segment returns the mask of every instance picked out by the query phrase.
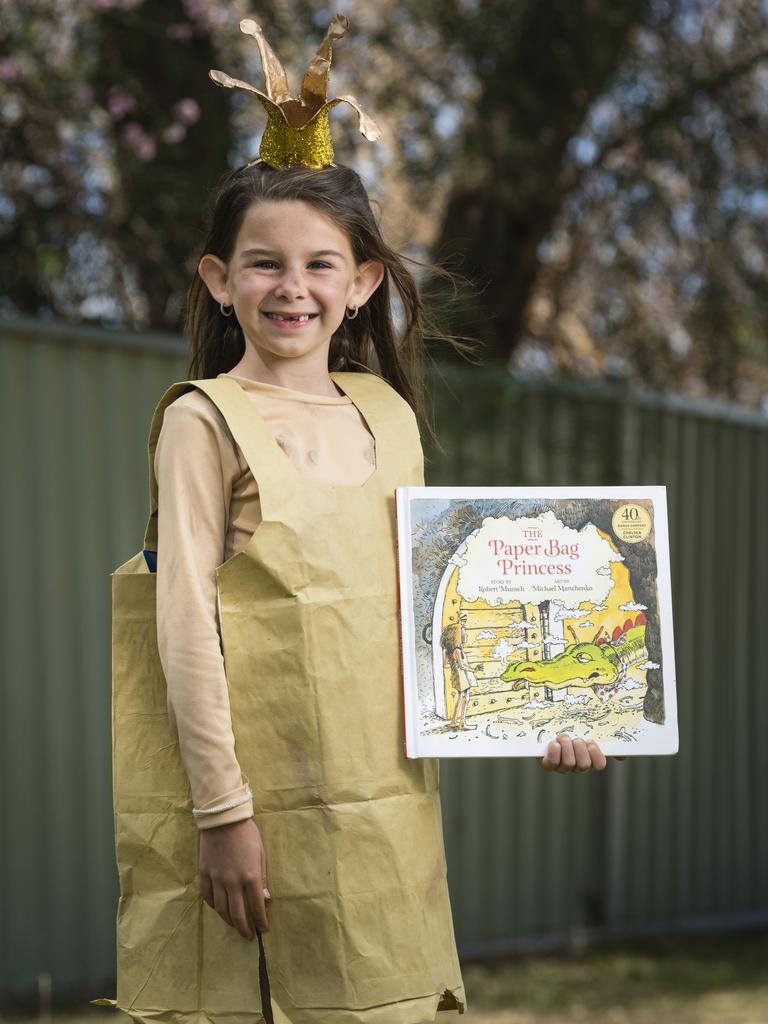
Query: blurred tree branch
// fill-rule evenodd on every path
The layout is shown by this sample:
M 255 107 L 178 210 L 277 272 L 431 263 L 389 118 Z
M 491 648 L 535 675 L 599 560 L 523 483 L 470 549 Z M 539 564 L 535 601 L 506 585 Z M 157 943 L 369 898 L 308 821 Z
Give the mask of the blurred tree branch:
M 663 125 L 676 122 L 690 109 L 698 93 L 717 95 L 726 87 L 752 70 L 762 61 L 768 59 L 768 48 L 761 47 L 753 53 L 744 55 L 732 65 L 718 70 L 715 74 L 698 76 L 692 74 L 687 78 L 683 87 L 677 89 L 660 107 L 649 110 L 639 124 L 629 127 L 605 143 L 600 149 L 594 161 L 595 166 L 605 165 L 610 154 L 634 143 L 641 141 Z M 575 188 L 584 174 L 584 168 L 569 167 L 563 176 L 562 185 L 563 192 Z

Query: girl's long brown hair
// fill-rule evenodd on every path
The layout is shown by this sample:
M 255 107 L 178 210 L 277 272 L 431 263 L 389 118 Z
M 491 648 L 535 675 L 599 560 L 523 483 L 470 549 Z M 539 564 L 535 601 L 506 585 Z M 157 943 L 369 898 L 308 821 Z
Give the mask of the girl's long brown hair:
M 410 405 L 430 440 L 442 450 L 424 410 L 425 338 L 446 342 L 463 354 L 475 350 L 466 340 L 444 332 L 424 303 L 415 279 L 405 264 L 406 259 L 425 268 L 431 275 L 449 280 L 456 291 L 456 282 L 467 280 L 436 264 L 425 264 L 400 255 L 385 242 L 374 217 L 364 185 L 355 170 L 339 164 L 318 171 L 299 166 L 279 171 L 259 160 L 228 174 L 221 182 L 214 199 L 210 229 L 201 254 L 210 253 L 229 263 L 244 215 L 253 203 L 262 201 L 301 200 L 332 220 L 347 235 L 357 264 L 373 259 L 384 264 L 385 277 L 353 320 L 345 318 L 331 338 L 328 371 L 369 371 L 379 373 Z M 232 369 L 245 353 L 245 338 L 234 316 L 225 318 L 198 273 L 188 292 L 185 330 L 191 345 L 188 379 L 207 379 Z M 404 326 L 401 336 L 397 337 L 391 306 L 393 290 L 402 304 Z

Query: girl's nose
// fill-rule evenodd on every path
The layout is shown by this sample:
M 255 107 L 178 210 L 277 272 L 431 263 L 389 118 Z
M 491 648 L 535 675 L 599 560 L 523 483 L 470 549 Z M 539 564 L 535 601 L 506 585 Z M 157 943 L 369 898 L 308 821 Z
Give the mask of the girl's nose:
M 280 297 L 296 297 L 305 294 L 306 286 L 302 276 L 299 272 L 286 270 L 281 275 L 275 286 L 275 294 Z

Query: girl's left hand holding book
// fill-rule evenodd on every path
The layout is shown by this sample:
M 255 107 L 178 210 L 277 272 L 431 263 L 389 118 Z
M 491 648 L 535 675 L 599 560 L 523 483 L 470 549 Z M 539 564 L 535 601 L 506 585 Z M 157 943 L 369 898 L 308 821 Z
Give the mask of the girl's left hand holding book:
M 561 733 L 548 744 L 546 756 L 537 759 L 542 768 L 547 772 L 570 773 L 583 773 L 592 769 L 600 772 L 606 768 L 607 760 L 596 741 L 592 740 L 587 741 L 579 737 L 573 738 L 567 733 Z M 626 756 L 614 756 L 615 761 L 626 761 Z

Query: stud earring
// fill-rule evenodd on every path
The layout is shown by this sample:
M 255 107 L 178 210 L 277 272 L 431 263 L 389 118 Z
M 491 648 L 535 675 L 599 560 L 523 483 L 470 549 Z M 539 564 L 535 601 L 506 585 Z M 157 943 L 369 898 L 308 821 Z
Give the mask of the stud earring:
M 234 308 L 233 305 L 228 305 L 228 313 L 225 308 L 225 304 L 222 302 L 220 305 L 220 309 L 223 316 L 228 317 L 232 316 L 234 312 Z
M 345 315 L 347 319 L 353 319 L 357 316 L 360 308 L 356 306 L 351 308 L 354 310 L 350 316 L 349 308 L 345 311 Z

